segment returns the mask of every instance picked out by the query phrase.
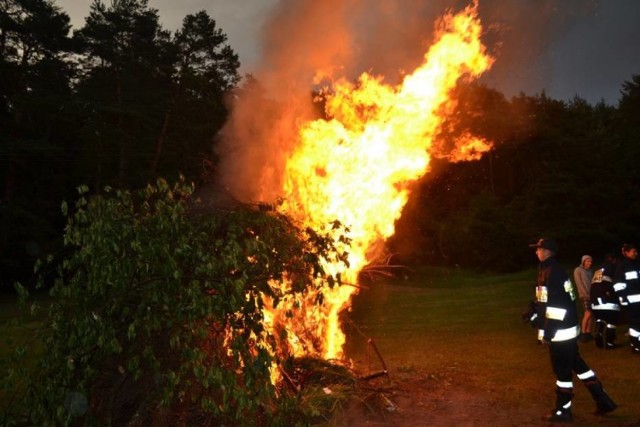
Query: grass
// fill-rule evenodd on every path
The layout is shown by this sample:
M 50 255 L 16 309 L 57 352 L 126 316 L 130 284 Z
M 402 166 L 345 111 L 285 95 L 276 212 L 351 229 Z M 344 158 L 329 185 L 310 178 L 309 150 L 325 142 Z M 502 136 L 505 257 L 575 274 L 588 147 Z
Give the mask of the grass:
M 0 360 L 8 356 L 18 344 L 25 342 L 37 326 L 39 322 L 35 321 L 25 322 L 19 321 L 23 314 L 28 313 L 27 308 L 18 307 L 17 296 L 8 292 L 2 292 L 0 296 Z
M 527 324 L 522 323 L 520 315 L 534 295 L 536 271 L 530 270 L 510 275 L 476 275 L 466 271 L 423 268 L 407 280 L 386 280 L 375 282 L 354 298 L 349 318 L 352 323 L 347 332 L 347 353 L 357 367 L 374 371 L 380 368 L 377 359 L 363 337 L 372 338 L 391 372 L 416 371 L 438 374 L 444 372 L 456 371 L 470 383 L 481 388 L 492 390 L 494 400 L 504 405 L 516 405 L 520 407 L 538 406 L 541 414 L 550 411 L 554 402 L 555 378 L 552 372 L 547 348 L 537 344 L 535 331 Z M 604 351 L 596 348 L 593 342 L 580 345 L 580 353 L 602 381 L 606 389 L 619 405 L 613 425 L 636 425 L 640 419 L 640 403 L 637 398 L 638 382 L 637 365 L 640 359 L 628 350 L 625 324 L 619 328 L 619 342 L 623 347 L 613 351 Z M 593 404 L 587 390 L 574 378 L 574 413 L 592 413 Z
M 547 349 L 537 344 L 535 331 L 519 319 L 533 295 L 536 273 L 533 269 L 510 275 L 478 275 L 461 270 L 422 268 L 406 280 L 385 280 L 371 283 L 354 298 L 351 311 L 345 316 L 347 337 L 346 352 L 358 369 L 371 372 L 381 369 L 379 362 L 366 340 L 371 338 L 384 358 L 391 376 L 401 373 L 421 372 L 436 375 L 454 372 L 476 388 L 490 392 L 492 401 L 523 408 L 532 407 L 542 413 L 547 412 L 553 404 L 555 384 Z M 613 418 L 606 420 L 607 425 L 639 425 L 640 403 L 637 398 L 639 357 L 631 354 L 627 347 L 607 352 L 597 349 L 593 343 L 579 345 L 581 354 L 601 379 L 609 393 L 620 406 Z M 13 345 L 30 340 L 39 322 L 10 323 L 20 313 L 13 298 L 5 295 L 0 298 L 0 361 L 10 353 Z M 574 413 L 591 413 L 593 404 L 587 391 L 575 380 Z M 627 345 L 626 326 L 619 328 L 619 342 Z M 5 400 L 0 389 L 0 400 Z
M 30 315 L 31 304 L 29 303 L 24 306 L 19 306 L 17 295 L 9 292 L 1 292 L 0 297 L 0 375 L 4 376 L 0 378 L 0 424 L 2 424 L 2 414 L 14 399 L 18 399 L 24 386 L 24 380 L 23 371 L 33 369 L 43 349 L 36 337 L 36 332 L 40 326 L 43 314 L 39 314 L 37 318 Z M 20 347 L 24 347 L 28 349 L 20 358 L 18 362 L 12 361 L 15 355 L 15 350 Z M 38 294 L 32 300 L 41 304 L 46 302 L 47 296 Z M 3 388 L 9 385 L 13 386 L 9 391 Z M 9 375 L 7 369 L 13 370 L 13 376 Z

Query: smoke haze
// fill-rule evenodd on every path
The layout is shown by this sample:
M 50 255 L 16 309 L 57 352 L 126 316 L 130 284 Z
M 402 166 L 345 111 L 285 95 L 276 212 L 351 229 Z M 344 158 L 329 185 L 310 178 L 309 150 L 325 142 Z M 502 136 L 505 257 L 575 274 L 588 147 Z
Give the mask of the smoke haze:
M 396 85 L 405 73 L 410 73 L 420 64 L 432 41 L 435 22 L 448 10 L 456 12 L 467 6 L 469 1 L 381 0 L 281 0 L 274 8 L 262 31 L 261 57 L 254 68 L 254 74 L 259 84 L 245 87 L 233 104 L 231 117 L 222 132 L 223 141 L 217 152 L 223 160 L 220 170 L 224 185 L 240 200 L 274 202 L 282 186 L 280 181 L 285 159 L 296 140 L 299 124 L 318 116 L 311 101 L 318 82 L 326 82 L 341 78 L 354 79 L 364 72 L 384 76 L 385 82 Z M 536 89 L 552 82 L 552 64 L 556 41 L 589 18 L 600 14 L 600 1 L 568 0 L 524 0 L 514 1 L 482 0 L 478 9 L 485 33 L 483 40 L 496 60 L 492 69 L 480 77 L 480 82 L 509 96 L 521 93 L 537 93 Z

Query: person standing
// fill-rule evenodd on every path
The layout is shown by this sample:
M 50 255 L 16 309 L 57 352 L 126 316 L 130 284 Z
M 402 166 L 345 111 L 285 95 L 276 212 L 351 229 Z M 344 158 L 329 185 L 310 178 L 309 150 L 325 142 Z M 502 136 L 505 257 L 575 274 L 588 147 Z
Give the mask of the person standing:
M 574 279 L 583 308 L 583 315 L 581 323 L 581 330 L 580 341 L 585 342 L 591 341 L 593 338 L 591 333 L 592 323 L 592 319 L 590 293 L 591 281 L 593 276 L 593 272 L 591 269 L 592 261 L 592 257 L 588 255 L 583 255 L 581 259 L 581 264 L 574 269 Z
M 629 327 L 629 337 L 631 349 L 633 353 L 640 354 L 640 272 L 636 263 L 638 252 L 634 244 L 624 244 L 622 247 L 622 253 L 623 257 L 616 269 L 614 280 L 614 290 L 619 299 L 622 309 L 626 316 Z
M 568 276 L 556 259 L 558 247 L 554 239 L 542 238 L 529 246 L 536 249 L 536 255 L 539 261 L 536 293 L 537 313 L 532 317 L 538 330 L 538 338 L 541 343 L 549 346 L 552 368 L 556 377 L 556 402 L 554 410 L 545 418 L 549 421 L 566 422 L 572 421 L 573 371 L 587 388 L 596 404 L 595 414 L 601 416 L 615 410 L 617 406 L 608 395 L 594 372 L 581 357 L 577 342 L 579 330 L 575 291 Z
M 596 323 L 595 341 L 598 348 L 613 349 L 617 347 L 616 342 L 616 335 L 617 327 L 620 321 L 620 307 L 619 300 L 614 291 L 613 285 L 613 281 L 616 265 L 616 257 L 610 253 L 605 256 L 604 262 L 601 267 L 595 271 L 591 283 L 590 293 L 591 303 L 592 315 Z

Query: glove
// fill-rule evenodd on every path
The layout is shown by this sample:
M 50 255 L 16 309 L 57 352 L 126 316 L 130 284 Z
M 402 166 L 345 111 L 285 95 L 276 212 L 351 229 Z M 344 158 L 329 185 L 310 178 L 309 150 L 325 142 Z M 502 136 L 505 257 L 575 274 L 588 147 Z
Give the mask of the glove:
M 521 314 L 522 323 L 530 323 L 533 328 L 537 327 L 537 317 L 538 319 L 537 310 L 537 302 L 533 300 L 530 301 L 528 309 Z

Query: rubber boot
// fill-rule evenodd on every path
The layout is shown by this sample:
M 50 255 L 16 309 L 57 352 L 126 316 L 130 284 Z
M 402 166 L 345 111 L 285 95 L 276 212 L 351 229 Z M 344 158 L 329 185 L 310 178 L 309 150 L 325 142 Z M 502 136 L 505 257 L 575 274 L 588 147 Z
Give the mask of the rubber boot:
M 604 341 L 605 325 L 604 321 L 598 319 L 596 323 L 596 327 L 595 342 L 597 347 L 600 348 L 604 348 Z
M 573 397 L 572 389 L 556 387 L 556 407 L 550 414 L 546 416 L 546 420 L 550 422 L 563 422 L 568 423 L 572 422 L 571 403 L 572 395 Z
M 611 399 L 605 391 L 600 381 L 596 379 L 589 381 L 585 382 L 585 384 L 588 388 L 596 404 L 596 408 L 595 415 L 599 416 L 603 416 L 613 411 L 617 408 L 617 404 Z
M 609 350 L 614 349 L 617 347 L 615 341 L 616 343 L 616 326 L 614 325 L 607 325 L 605 329 L 605 349 Z

